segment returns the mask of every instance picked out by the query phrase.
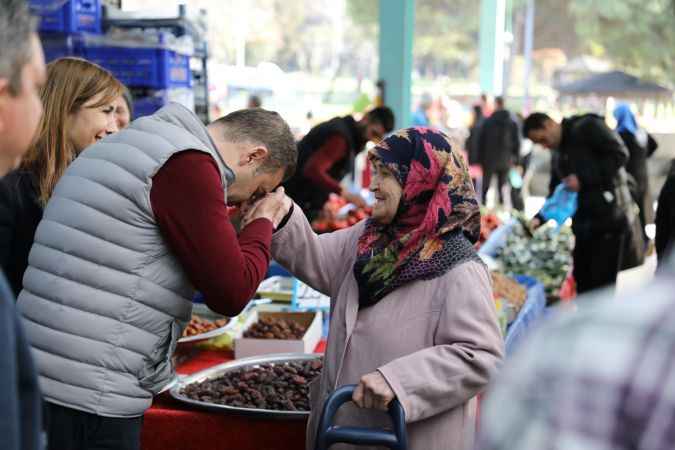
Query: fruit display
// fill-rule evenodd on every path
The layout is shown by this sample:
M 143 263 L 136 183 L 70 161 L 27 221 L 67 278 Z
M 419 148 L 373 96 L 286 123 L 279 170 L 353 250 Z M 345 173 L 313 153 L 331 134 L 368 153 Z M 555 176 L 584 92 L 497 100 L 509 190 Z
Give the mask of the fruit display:
M 227 318 L 219 319 L 213 321 L 200 317 L 196 315 L 193 315 L 190 322 L 185 329 L 183 333 L 183 337 L 188 337 L 197 335 L 208 332 L 221 327 L 225 326 L 229 321 Z
M 218 377 L 189 385 L 182 389 L 182 394 L 194 400 L 243 408 L 250 408 L 283 411 L 309 411 L 309 389 L 308 384 L 319 375 L 323 366 L 321 358 L 308 361 L 277 363 L 267 363 L 228 372 Z
M 527 298 L 527 289 L 513 279 L 499 272 L 492 272 L 493 290 L 493 296 L 496 298 L 504 299 L 515 308 L 516 313 L 521 309 Z
M 558 227 L 550 225 L 544 225 L 531 233 L 520 220 L 513 227 L 511 232 L 507 238 L 506 243 L 498 252 L 497 257 L 502 266 L 504 273 L 510 276 L 520 274 L 534 277 L 543 284 L 548 297 L 555 297 L 570 269 L 572 262 L 573 235 L 569 227 Z
M 476 245 L 479 248 L 488 238 L 492 232 L 502 224 L 502 222 L 495 214 L 491 213 L 481 213 L 481 221 L 480 236 L 478 241 Z
M 276 339 L 289 340 L 302 339 L 307 329 L 295 321 L 272 317 L 262 317 L 242 334 L 247 338 L 266 339 Z
M 369 208 L 359 208 L 354 206 L 345 213 L 340 212 L 348 203 L 345 199 L 332 193 L 328 200 L 324 206 L 318 218 L 312 222 L 312 228 L 318 233 L 331 232 L 349 227 L 370 216 L 373 211 Z

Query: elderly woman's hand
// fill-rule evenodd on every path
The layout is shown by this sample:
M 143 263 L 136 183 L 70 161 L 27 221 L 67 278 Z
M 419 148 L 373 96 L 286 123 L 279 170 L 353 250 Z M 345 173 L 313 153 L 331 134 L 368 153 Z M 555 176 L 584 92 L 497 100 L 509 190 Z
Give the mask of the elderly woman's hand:
M 285 194 L 283 187 L 279 187 L 273 192 L 269 193 L 252 204 L 248 203 L 244 204 L 241 209 L 243 217 L 241 223 L 242 229 L 250 223 L 259 218 L 265 218 L 271 221 L 275 229 L 289 211 L 292 205 L 292 201 Z
M 388 405 L 396 396 L 386 380 L 378 370 L 361 377 L 360 382 L 354 392 L 352 398 L 353 402 L 361 408 L 369 408 L 387 411 Z

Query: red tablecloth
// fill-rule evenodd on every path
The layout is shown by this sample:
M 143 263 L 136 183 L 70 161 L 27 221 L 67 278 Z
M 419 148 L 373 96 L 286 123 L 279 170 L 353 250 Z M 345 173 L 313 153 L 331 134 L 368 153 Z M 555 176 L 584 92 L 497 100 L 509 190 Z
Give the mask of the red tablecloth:
M 300 450 L 305 448 L 305 430 L 306 422 L 302 420 L 268 420 L 230 414 L 212 412 L 196 409 L 175 400 L 166 392 L 155 398 L 152 407 L 145 413 L 142 434 L 142 450 Z M 203 351 L 178 367 L 177 371 L 181 374 L 191 374 L 198 371 L 233 359 L 233 355 L 227 352 Z M 323 352 L 326 342 L 321 342 L 317 347 L 316 352 Z

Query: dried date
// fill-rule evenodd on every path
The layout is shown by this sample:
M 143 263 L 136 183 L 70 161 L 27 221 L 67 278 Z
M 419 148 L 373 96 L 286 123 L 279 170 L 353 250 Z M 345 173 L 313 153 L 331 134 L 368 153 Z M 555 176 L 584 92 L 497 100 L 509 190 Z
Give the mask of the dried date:
M 283 363 L 279 364 L 263 364 L 229 372 L 220 377 L 189 385 L 184 388 L 182 393 L 192 399 L 236 407 L 251 408 L 284 411 L 309 411 L 309 389 L 308 384 L 320 374 L 322 367 L 322 360 L 317 358 L 309 361 Z
M 221 327 L 225 326 L 230 321 L 226 318 L 222 319 L 218 319 L 214 321 L 208 320 L 195 315 L 193 315 L 190 322 L 185 329 L 183 333 L 183 337 L 193 336 L 208 332 Z
M 262 317 L 254 324 L 250 328 L 244 332 L 244 337 L 262 339 L 302 339 L 307 329 L 295 321 L 271 317 Z

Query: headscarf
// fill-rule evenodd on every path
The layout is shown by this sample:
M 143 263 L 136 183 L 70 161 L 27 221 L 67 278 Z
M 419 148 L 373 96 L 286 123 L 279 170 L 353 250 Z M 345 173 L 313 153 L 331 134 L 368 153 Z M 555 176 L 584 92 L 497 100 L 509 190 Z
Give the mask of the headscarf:
M 621 103 L 616 106 L 613 112 L 613 114 L 617 122 L 616 131 L 620 133 L 626 131 L 634 135 L 636 135 L 638 128 L 636 120 L 634 115 L 631 110 L 629 105 L 625 103 Z
M 458 150 L 453 149 L 447 136 L 439 131 L 423 127 L 417 127 L 400 130 L 386 138 L 368 154 L 371 161 L 378 160 L 393 173 L 403 190 L 398 210 L 391 224 L 382 224 L 370 218 L 358 242 L 357 257 L 354 267 L 354 274 L 359 286 L 359 302 L 361 307 L 371 306 L 400 286 L 419 279 L 427 280 L 439 277 L 458 264 L 478 257 L 473 247 L 480 234 L 480 211 L 474 188 L 465 163 Z

